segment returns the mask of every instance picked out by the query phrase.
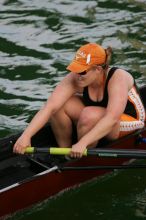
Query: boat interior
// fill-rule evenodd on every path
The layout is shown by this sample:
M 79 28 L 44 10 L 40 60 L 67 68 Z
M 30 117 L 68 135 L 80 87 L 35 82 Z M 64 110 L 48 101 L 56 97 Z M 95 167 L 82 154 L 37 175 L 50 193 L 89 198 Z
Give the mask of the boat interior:
M 59 164 L 59 160 L 57 156 L 55 162 L 55 158 L 54 158 L 49 155 L 34 154 L 28 155 L 22 155 L 14 154 L 13 151 L 13 146 L 15 142 L 20 135 L 21 133 L 18 134 L 0 140 L 1 149 L 0 152 L 0 180 L 1 178 L 0 185 L 0 192 L 3 189 L 12 185 L 19 182 L 20 183 L 31 178 L 35 175 L 49 169 L 50 168 L 54 166 L 58 161 Z M 32 140 L 32 146 L 39 147 L 43 147 L 56 146 L 56 142 L 53 134 L 49 125 L 47 125 L 34 136 Z
M 4 190 L 3 189 L 12 185 L 19 182 L 20 183 L 26 181 L 31 178 L 40 173 L 53 167 L 54 166 L 58 165 L 58 166 L 63 164 L 66 162 L 68 162 L 64 156 L 56 156 L 44 154 L 38 154 L 22 155 L 14 154 L 13 151 L 13 146 L 15 142 L 20 135 L 22 133 L 15 135 L 14 135 L 10 137 L 0 140 L 1 149 L 0 152 L 0 180 L 1 178 L 0 185 L 0 191 Z M 57 145 L 55 138 L 51 129 L 50 125 L 48 124 L 35 135 L 32 140 L 32 146 L 37 147 L 56 147 Z M 76 140 L 76 132 L 73 132 L 73 144 Z M 108 142 L 104 140 L 100 143 L 100 147 L 105 146 L 105 142 Z

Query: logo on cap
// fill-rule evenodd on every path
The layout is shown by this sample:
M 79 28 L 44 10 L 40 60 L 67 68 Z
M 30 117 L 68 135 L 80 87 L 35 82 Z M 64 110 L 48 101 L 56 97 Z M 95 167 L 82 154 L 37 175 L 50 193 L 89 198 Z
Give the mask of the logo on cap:
M 86 58 L 86 54 L 82 51 L 78 50 L 76 54 L 75 59 L 78 60 L 80 58 L 84 58 L 82 59 Z

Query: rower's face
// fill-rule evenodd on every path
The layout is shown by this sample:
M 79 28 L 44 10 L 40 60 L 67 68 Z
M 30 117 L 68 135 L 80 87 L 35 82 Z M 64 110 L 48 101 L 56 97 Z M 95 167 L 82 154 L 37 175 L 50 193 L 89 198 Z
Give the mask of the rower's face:
M 97 77 L 97 70 L 95 69 L 92 69 L 85 71 L 81 73 L 77 73 L 76 76 L 76 78 L 78 86 L 83 88 L 84 87 L 88 86 L 94 82 Z

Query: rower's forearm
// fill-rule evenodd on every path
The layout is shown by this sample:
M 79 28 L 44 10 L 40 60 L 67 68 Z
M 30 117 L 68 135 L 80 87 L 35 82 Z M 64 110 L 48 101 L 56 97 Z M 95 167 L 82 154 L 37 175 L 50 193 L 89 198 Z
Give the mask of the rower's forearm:
M 30 137 L 30 138 L 38 132 L 48 121 L 51 115 L 51 111 L 45 111 L 44 108 L 42 109 L 38 112 L 37 113 L 32 120 L 28 126 L 23 133 L 23 135 Z
M 89 132 L 80 139 L 80 141 L 87 144 L 87 146 L 88 146 L 93 143 L 99 140 L 104 137 L 111 132 L 113 128 L 117 122 L 116 120 L 112 119 L 107 116 L 106 118 L 106 116 L 100 120 Z

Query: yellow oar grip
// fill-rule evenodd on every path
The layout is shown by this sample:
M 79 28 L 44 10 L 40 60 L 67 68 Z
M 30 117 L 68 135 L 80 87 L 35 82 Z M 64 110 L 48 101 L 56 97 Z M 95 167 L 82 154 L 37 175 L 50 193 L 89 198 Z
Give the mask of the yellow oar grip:
M 71 149 L 69 148 L 50 148 L 50 154 L 55 155 L 68 155 L 70 153 Z
M 71 151 L 71 148 L 50 148 L 50 154 L 57 155 L 69 155 Z M 87 150 L 85 150 L 83 154 L 85 156 L 87 156 Z
M 34 147 L 28 147 L 25 149 L 25 153 L 34 153 Z

